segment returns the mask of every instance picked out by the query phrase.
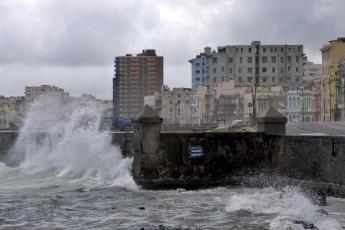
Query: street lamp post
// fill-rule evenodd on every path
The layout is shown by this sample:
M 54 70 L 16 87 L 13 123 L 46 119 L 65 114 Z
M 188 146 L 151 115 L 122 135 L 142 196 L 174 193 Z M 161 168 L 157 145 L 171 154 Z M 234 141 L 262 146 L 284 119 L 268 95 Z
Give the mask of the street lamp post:
M 304 92 L 304 88 L 302 88 L 302 95 L 301 93 L 302 97 L 302 122 L 306 121 L 305 120 L 304 116 L 305 110 L 304 112 L 305 108 L 305 103 Z
M 331 96 L 331 79 L 328 81 L 329 85 L 329 121 L 333 120 L 330 118 L 332 117 L 331 115 L 332 111 L 331 113 L 332 109 L 331 101 L 332 103 Z
M 326 119 L 325 118 L 325 111 L 326 113 L 325 109 L 326 111 L 325 99 L 326 101 L 325 95 L 326 97 L 325 90 L 325 83 L 323 80 L 323 119 L 324 123 Z

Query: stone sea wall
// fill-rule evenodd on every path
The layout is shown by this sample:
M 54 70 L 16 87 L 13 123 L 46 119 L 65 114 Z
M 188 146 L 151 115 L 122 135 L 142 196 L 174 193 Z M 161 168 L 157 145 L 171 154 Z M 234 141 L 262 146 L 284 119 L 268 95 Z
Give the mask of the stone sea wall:
M 299 136 L 269 135 L 262 133 L 160 133 L 160 150 L 155 153 L 137 151 L 134 157 L 135 165 L 134 175 L 139 184 L 148 187 L 199 187 L 242 183 L 241 178 L 246 178 L 248 183 L 259 183 L 259 181 L 248 180 L 250 176 L 256 177 L 262 173 L 269 175 L 274 175 L 280 178 L 290 178 L 311 186 L 314 184 L 334 195 L 345 196 L 345 138 L 328 136 Z M 205 156 L 201 159 L 189 159 L 188 154 L 188 146 L 201 146 L 204 150 Z M 291 184 L 297 184 L 295 180 L 291 180 Z M 268 181 L 262 180 L 260 184 L 264 184 Z M 289 181 L 284 179 L 285 183 Z M 271 181 L 273 177 L 269 177 Z
M 8 151 L 15 142 L 16 139 L 18 135 L 18 132 L 16 131 L 2 131 L 4 132 L 0 132 L 0 162 L 5 160 L 7 157 Z
M 161 132 L 157 135 L 157 129 L 153 130 L 156 135 L 150 135 L 150 126 L 145 126 L 144 130 L 132 132 L 117 132 L 111 133 L 113 144 L 120 147 L 124 156 L 134 157 L 133 176 L 138 183 L 149 188 L 162 188 L 177 187 L 192 188 L 243 183 L 248 184 L 266 184 L 267 178 L 261 181 L 259 175 L 263 172 L 269 175 L 275 175 L 287 182 L 286 178 L 291 178 L 290 183 L 295 184 L 304 181 L 311 186 L 316 184 L 334 195 L 345 196 L 345 137 L 319 136 L 300 136 L 270 135 L 262 133 L 199 133 Z M 18 135 L 18 132 L 0 132 L 0 161 L 4 161 L 10 148 L 14 143 Z M 199 146 L 203 148 L 205 156 L 201 159 L 190 159 L 188 155 L 188 146 Z M 253 176 L 258 179 L 247 179 Z

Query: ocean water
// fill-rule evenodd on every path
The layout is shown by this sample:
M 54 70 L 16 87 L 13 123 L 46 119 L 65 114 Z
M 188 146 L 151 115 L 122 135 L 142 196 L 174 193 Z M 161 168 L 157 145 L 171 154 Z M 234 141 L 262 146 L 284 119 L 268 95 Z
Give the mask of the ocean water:
M 271 188 L 246 188 L 242 187 L 230 188 L 223 187 L 191 191 L 179 190 L 145 190 L 136 185 L 131 175 L 132 158 L 122 158 L 120 148 L 110 145 L 111 137 L 106 133 L 99 131 L 100 113 L 92 103 L 84 103 L 80 105 L 58 105 L 46 98 L 32 106 L 16 143 L 10 151 L 10 157 L 6 163 L 0 163 L 0 229 L 199 229 L 345 229 L 345 199 L 329 197 L 327 206 L 319 206 L 297 187 Z

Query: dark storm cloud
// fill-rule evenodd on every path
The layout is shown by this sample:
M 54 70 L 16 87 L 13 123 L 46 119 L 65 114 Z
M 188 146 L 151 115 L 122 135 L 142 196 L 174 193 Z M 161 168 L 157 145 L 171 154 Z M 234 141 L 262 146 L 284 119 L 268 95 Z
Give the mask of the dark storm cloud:
M 32 1 L 26 4 L 22 1 L 4 1 L 0 6 L 0 12 L 3 12 L 0 29 L 0 33 L 5 36 L 0 41 L 0 49 L 7 52 L 0 52 L 0 63 L 18 63 L 80 66 L 81 65 L 104 65 L 108 63 L 116 53 L 125 52 L 129 49 L 132 44 L 136 43 L 142 32 L 148 30 L 158 22 L 158 13 L 144 1 L 117 1 L 105 0 L 99 1 L 85 0 L 63 1 L 58 0 L 42 1 Z
M 307 52 L 314 59 L 318 59 L 315 61 L 320 61 L 320 47 L 329 40 L 335 39 L 338 36 L 345 36 L 345 29 L 344 24 L 345 14 L 343 13 L 345 9 L 345 1 L 341 0 L 264 0 L 244 0 L 235 2 L 230 9 L 220 17 L 215 17 L 213 23 L 214 25 L 212 30 L 214 35 L 218 31 L 223 31 L 216 37 L 224 43 L 242 44 L 255 40 L 260 40 L 266 43 L 276 43 L 304 44 Z
M 28 84 L 57 84 L 76 94 L 90 91 L 101 97 L 111 98 L 112 91 L 111 84 L 114 56 L 130 53 L 137 53 L 146 48 L 155 48 L 158 54 L 165 57 L 165 83 L 171 86 L 190 86 L 190 65 L 187 61 L 208 46 L 214 47 L 235 44 L 247 44 L 254 40 L 260 40 L 265 44 L 303 44 L 310 61 L 321 62 L 319 48 L 329 40 L 345 35 L 345 0 L 339 0 L 187 0 L 72 0 L 1 0 L 0 5 L 0 94 L 13 94 L 14 85 L 20 85 L 20 91 Z

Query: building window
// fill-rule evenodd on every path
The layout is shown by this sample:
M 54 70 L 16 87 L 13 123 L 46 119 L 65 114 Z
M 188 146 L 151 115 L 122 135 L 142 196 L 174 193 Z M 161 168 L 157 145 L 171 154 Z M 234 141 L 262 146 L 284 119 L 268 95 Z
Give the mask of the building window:
M 197 76 L 196 81 L 200 81 L 200 78 L 198 77 Z
M 240 68 L 238 70 L 240 74 L 242 71 L 242 69 Z
M 253 48 L 248 48 L 248 52 L 251 53 L 252 49 Z
M 223 83 L 225 79 L 224 75 L 221 79 L 221 80 Z
M 274 63 L 276 63 L 276 57 L 274 56 L 271 57 L 271 62 Z
M 288 71 L 291 71 L 291 66 L 288 66 Z
M 252 73 L 253 68 L 252 70 L 252 68 L 248 68 L 247 71 L 248 73 Z
M 229 63 L 233 63 L 233 57 L 229 57 Z
M 213 73 L 216 73 L 216 68 L 213 68 Z
M 238 78 L 239 82 L 242 82 L 242 80 L 241 76 Z
M 252 63 L 252 57 L 247 57 L 247 61 L 248 63 Z
M 240 61 L 238 62 L 242 63 L 242 57 L 240 57 Z
M 196 70 L 196 74 L 199 74 L 200 72 L 200 70 Z
M 262 63 L 267 63 L 267 58 L 268 57 L 264 56 L 262 58 Z
M 280 67 L 280 73 L 284 73 L 284 67 Z
M 224 70 L 224 67 L 221 67 L 221 71 L 224 72 L 225 68 Z
M 281 63 L 285 62 L 284 61 L 284 57 L 281 57 L 280 60 Z
M 284 48 L 281 48 L 281 52 L 284 52 Z
M 214 83 L 216 83 L 216 77 L 214 77 L 213 80 Z
M 299 56 L 296 56 L 296 63 L 299 63 Z
M 288 56 L 287 59 L 288 63 L 291 63 L 291 56 Z
M 196 63 L 196 66 L 200 66 L 200 63 Z
M 266 48 L 263 48 L 263 52 L 265 53 L 266 52 Z
M 243 53 L 243 48 L 241 48 L 241 53 Z
M 232 68 L 229 68 L 229 73 L 232 73 Z
M 272 67 L 272 73 L 275 73 L 275 67 Z
M 262 70 L 263 73 L 266 73 L 267 72 L 267 68 L 265 67 L 263 67 Z
M 272 77 L 272 82 L 275 82 L 276 80 L 276 78 L 274 77 Z
M 213 57 L 212 60 L 213 63 L 217 63 L 217 57 Z
M 253 77 L 249 77 L 247 78 L 248 82 L 252 82 Z
M 299 72 L 299 67 L 296 67 L 296 72 Z

